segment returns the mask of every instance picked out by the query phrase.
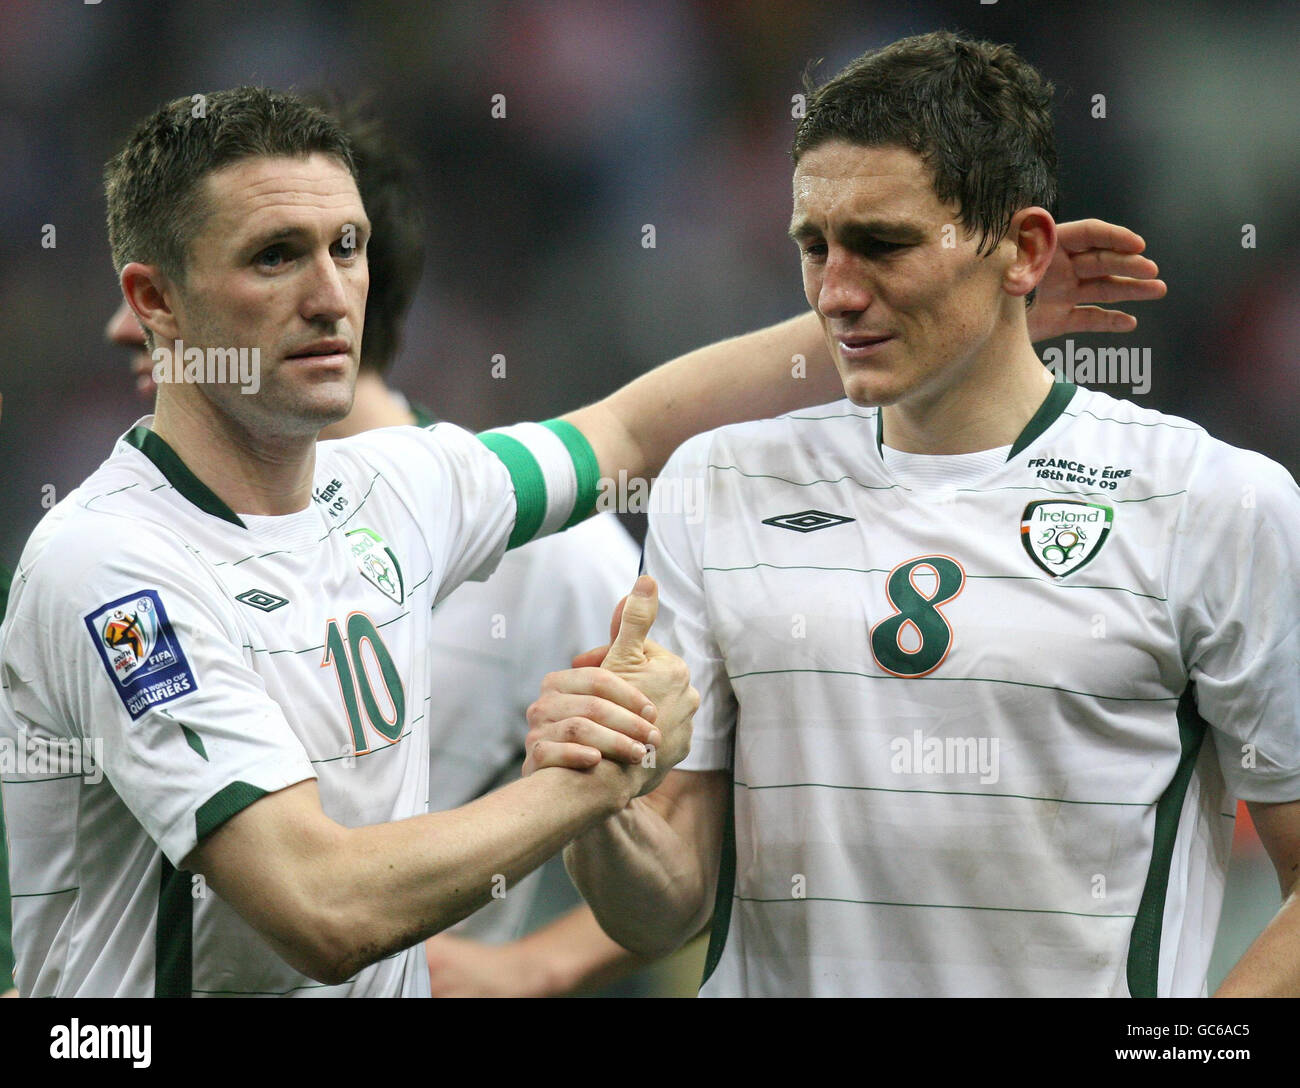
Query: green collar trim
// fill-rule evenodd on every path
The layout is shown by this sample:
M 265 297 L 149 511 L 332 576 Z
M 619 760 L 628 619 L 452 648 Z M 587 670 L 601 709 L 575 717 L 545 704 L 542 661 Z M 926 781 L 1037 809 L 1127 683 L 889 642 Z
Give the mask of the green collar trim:
M 1052 389 L 1010 448 L 1007 458 L 1008 463 L 1045 432 L 1059 417 L 1074 397 L 1078 387 L 1071 382 L 1054 382 Z M 877 409 L 877 448 L 883 461 L 883 409 Z
M 1015 457 L 1037 439 L 1054 423 L 1071 401 L 1077 391 L 1077 386 L 1069 382 L 1054 382 L 1051 391 L 1022 431 L 1008 453 L 1007 462 Z
M 242 528 L 247 528 L 238 515 L 187 467 L 176 452 L 156 433 L 145 427 L 136 427 L 124 436 L 124 441 L 144 454 L 156 467 L 181 496 L 206 513 Z
M 439 422 L 439 419 L 423 406 L 412 402 L 408 406 L 411 413 L 415 421 L 415 425 L 422 428 L 426 428 Z

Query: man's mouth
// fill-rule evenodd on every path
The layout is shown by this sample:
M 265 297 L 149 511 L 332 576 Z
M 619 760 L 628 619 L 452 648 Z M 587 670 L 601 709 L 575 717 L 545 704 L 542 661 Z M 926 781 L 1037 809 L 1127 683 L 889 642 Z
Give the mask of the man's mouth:
M 350 345 L 346 340 L 334 338 L 314 342 L 285 355 L 285 360 L 296 360 L 316 362 L 331 361 L 346 361 L 349 356 Z
M 895 338 L 893 334 L 856 334 L 837 335 L 836 340 L 841 357 L 848 361 L 854 361 L 870 357 Z

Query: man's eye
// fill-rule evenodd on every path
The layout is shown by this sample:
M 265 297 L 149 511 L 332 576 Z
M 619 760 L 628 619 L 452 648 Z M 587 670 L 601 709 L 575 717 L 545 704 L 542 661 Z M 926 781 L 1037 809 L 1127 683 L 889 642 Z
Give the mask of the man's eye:
M 827 251 L 827 247 L 825 243 L 811 243 L 802 247 L 802 253 L 805 258 L 818 259 L 825 257 Z
M 260 252 L 255 259 L 255 263 L 262 267 L 269 268 L 277 267 L 283 263 L 284 259 L 284 254 L 281 247 L 274 246 Z
M 336 256 L 346 259 L 350 259 L 356 257 L 361 249 L 354 238 L 343 238 L 336 242 L 334 247 Z

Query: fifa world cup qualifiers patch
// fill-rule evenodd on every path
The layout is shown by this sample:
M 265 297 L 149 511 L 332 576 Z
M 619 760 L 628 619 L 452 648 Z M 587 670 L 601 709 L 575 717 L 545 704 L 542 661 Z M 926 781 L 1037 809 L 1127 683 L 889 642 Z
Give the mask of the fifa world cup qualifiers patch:
M 198 683 L 172 628 L 157 590 L 142 590 L 105 605 L 83 619 L 121 700 L 133 720 L 138 719 L 146 710 L 181 697 L 196 689 Z

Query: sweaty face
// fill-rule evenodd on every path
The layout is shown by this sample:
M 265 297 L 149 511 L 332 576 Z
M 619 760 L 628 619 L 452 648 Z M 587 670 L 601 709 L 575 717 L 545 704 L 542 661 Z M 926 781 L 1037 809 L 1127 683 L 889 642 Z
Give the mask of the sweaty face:
M 332 157 L 315 153 L 307 158 L 259 158 L 244 160 L 211 173 L 204 181 L 208 215 L 190 246 L 184 285 L 177 287 L 174 310 L 180 337 L 189 348 L 259 349 L 258 392 L 247 395 L 236 382 L 201 384 L 200 388 L 209 403 L 248 429 L 265 434 L 303 434 L 344 417 L 350 409 L 358 364 L 368 280 L 364 249 L 369 227 L 354 180 L 344 166 Z
M 1001 274 L 1016 247 L 1004 240 L 987 259 L 977 256 L 977 239 L 967 237 L 955 207 L 943 205 L 935 195 L 928 170 L 918 155 L 900 147 L 864 147 L 833 140 L 804 153 L 794 174 L 794 209 L 791 234 L 800 249 L 805 296 L 819 318 L 848 396 L 855 404 L 886 406 L 909 400 L 940 397 L 980 362 L 1002 307 L 1010 301 L 1001 291 Z

